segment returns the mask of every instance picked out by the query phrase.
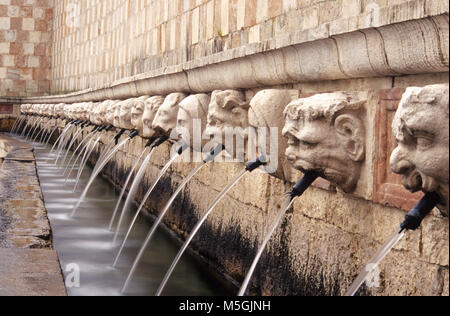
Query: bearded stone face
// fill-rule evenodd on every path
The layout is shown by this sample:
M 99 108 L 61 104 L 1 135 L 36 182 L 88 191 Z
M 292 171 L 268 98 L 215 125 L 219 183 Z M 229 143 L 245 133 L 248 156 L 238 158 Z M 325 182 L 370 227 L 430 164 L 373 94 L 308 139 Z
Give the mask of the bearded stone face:
M 122 128 L 129 129 L 134 129 L 134 126 L 131 121 L 131 113 L 133 106 L 133 99 L 130 99 L 123 101 L 121 107 L 120 106 L 119 119 L 120 125 Z
M 99 103 L 97 106 L 97 114 L 100 125 L 105 125 L 109 124 L 109 122 L 107 118 L 107 107 L 108 103 L 106 101 Z
M 156 135 L 156 134 L 152 126 L 155 117 L 160 107 L 164 102 L 165 97 L 159 96 L 153 96 L 144 101 L 144 111 L 142 115 L 142 136 L 146 138 L 150 138 Z
M 94 112 L 94 103 L 92 102 L 88 102 L 84 104 L 84 114 L 85 120 L 89 121 L 95 124 L 98 124 L 94 122 L 96 122 L 96 118 Z
M 202 134 L 206 127 L 208 108 L 210 97 L 206 94 L 197 94 L 195 95 L 190 95 L 179 103 L 179 112 L 178 110 L 176 131 L 179 136 L 196 151 L 201 152 L 206 140 L 201 140 Z M 194 137 L 201 138 L 196 141 Z
M 145 100 L 149 98 L 146 96 L 144 97 L 138 98 L 134 100 L 133 106 L 131 112 L 131 123 L 133 126 L 135 130 L 137 130 L 140 136 L 143 136 L 143 120 L 142 118 L 144 113 L 145 105 Z
M 247 135 L 240 133 L 248 128 L 248 111 L 249 105 L 244 94 L 240 91 L 234 90 L 227 90 L 223 91 L 215 90 L 211 96 L 211 100 L 208 111 L 208 119 L 205 134 L 210 135 L 214 135 L 217 140 L 217 136 L 221 137 L 221 144 L 224 144 L 228 153 L 236 153 L 236 157 L 245 152 L 247 137 Z M 225 139 L 226 129 L 234 130 L 233 131 L 234 144 L 229 144 Z M 239 139 L 239 147 L 238 144 L 238 137 Z
M 120 123 L 120 113 L 123 102 L 124 101 L 119 101 L 113 105 L 114 111 L 114 121 L 113 125 L 118 128 L 122 128 L 121 124 Z
M 346 93 L 333 93 L 329 94 L 321 94 L 308 98 L 295 100 L 288 105 L 285 110 L 285 126 L 282 133 L 288 139 L 286 153 L 287 159 L 295 168 L 303 172 L 315 171 L 345 192 L 349 193 L 354 191 L 360 176 L 361 165 L 365 157 L 365 133 L 360 110 L 364 102 L 359 100 L 357 96 Z
M 179 110 L 179 103 L 187 96 L 182 93 L 172 93 L 166 97 L 163 104 L 159 108 L 152 124 L 152 128 L 158 133 L 168 135 L 176 126 L 178 110 Z
M 107 124 L 115 126 L 114 124 L 115 114 L 115 104 L 118 102 L 116 101 L 108 100 L 104 105 L 106 114 L 105 115 L 105 119 L 106 117 Z
M 258 155 L 264 154 L 269 159 L 268 163 L 264 168 L 267 172 L 275 175 L 283 179 L 288 179 L 291 169 L 287 167 L 286 159 L 284 154 L 287 147 L 287 141 L 282 135 L 282 131 L 284 124 L 284 118 L 280 114 L 291 101 L 298 96 L 298 91 L 281 89 L 268 89 L 260 91 L 254 96 L 250 102 L 250 108 L 248 113 L 249 125 L 253 129 L 255 137 L 255 153 Z M 271 128 L 276 130 L 276 139 L 271 141 Z M 265 131 L 265 135 L 258 132 L 262 129 Z
M 72 114 L 73 106 L 70 104 L 65 104 L 63 110 L 64 116 L 70 119 L 73 119 L 74 118 Z
M 402 176 L 402 185 L 411 192 L 421 191 L 426 192 L 437 192 L 441 198 L 441 202 L 438 207 L 444 216 L 448 216 L 449 202 L 449 93 L 448 84 L 427 86 L 422 88 L 408 88 L 403 96 L 393 122 L 393 132 L 398 144 L 391 156 L 390 162 L 392 171 Z

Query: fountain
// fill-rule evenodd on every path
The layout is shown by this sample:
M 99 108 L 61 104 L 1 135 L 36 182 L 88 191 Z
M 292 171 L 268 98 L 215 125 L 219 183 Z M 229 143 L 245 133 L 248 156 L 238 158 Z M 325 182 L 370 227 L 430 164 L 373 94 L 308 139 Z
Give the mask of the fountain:
M 78 168 L 74 192 L 77 187 L 86 164 L 105 132 L 117 127 L 117 133 L 103 149 L 86 186 L 70 215 L 75 216 L 95 179 L 118 150 L 138 135 L 148 140 L 129 170 L 109 223 L 110 231 L 115 223 L 114 246 L 128 216 L 128 211 L 156 148 L 166 141 L 180 141 L 172 149 L 172 155 L 151 183 L 129 225 L 111 266 L 117 266 L 131 232 L 148 199 L 177 158 L 190 149 L 197 153 L 208 152 L 205 148 L 214 144 L 215 148 L 206 155 L 181 182 L 162 209 L 143 242 L 121 291 L 126 292 L 144 252 L 150 243 L 156 230 L 182 190 L 201 168 L 214 160 L 224 149 L 228 158 L 253 160 L 227 184 L 211 202 L 184 242 L 157 290 L 156 295 L 161 295 L 178 262 L 210 214 L 236 183 L 247 174 L 258 168 L 283 180 L 292 179 L 292 169 L 287 163 L 303 173 L 302 179 L 275 203 L 275 216 L 265 232 L 239 291 L 238 296 L 245 295 L 256 267 L 270 239 L 294 201 L 319 177 L 326 179 L 343 194 L 352 194 L 357 190 L 366 158 L 366 129 L 362 118 L 366 113 L 366 95 L 358 92 L 338 92 L 317 94 L 311 97 L 298 99 L 298 90 L 268 89 L 259 91 L 248 102 L 250 93 L 236 90 L 214 91 L 210 96 L 206 94 L 186 95 L 182 93 L 173 93 L 166 96 L 146 96 L 119 101 L 108 100 L 96 103 L 52 104 L 21 105 L 21 115 L 14 123 L 10 133 L 19 133 L 31 142 L 48 143 L 64 119 L 66 123 L 49 153 L 54 153 L 54 166 L 64 168 L 63 175 L 69 178 L 74 168 Z M 372 272 L 406 234 L 408 230 L 417 230 L 426 216 L 437 206 L 443 216 L 448 216 L 448 118 L 448 93 L 448 85 L 434 85 L 421 88 L 408 88 L 402 98 L 392 126 L 398 144 L 391 156 L 391 169 L 402 176 L 403 186 L 412 192 L 422 191 L 426 194 L 408 213 L 396 232 L 369 261 L 344 295 L 353 297 Z M 209 135 L 226 135 L 226 128 L 250 130 L 249 135 L 259 135 L 256 139 L 243 135 L 235 135 L 236 144 L 230 144 L 229 139 L 215 139 L 209 143 L 184 136 L 196 134 L 195 127 L 196 121 L 201 122 L 200 132 Z M 258 133 L 258 129 L 284 126 L 277 134 L 286 137 L 278 142 L 276 148 L 267 149 L 271 136 Z M 132 179 L 130 190 L 120 213 L 119 206 Z M 278 115 L 284 108 L 284 119 Z M 278 157 L 277 151 L 287 153 Z
M 403 186 L 411 192 L 423 191 L 425 195 L 411 210 L 400 225 L 399 231 L 392 236 L 371 259 L 346 292 L 344 296 L 353 296 L 373 271 L 405 235 L 408 230 L 415 230 L 419 228 L 421 223 L 434 207 L 438 208 L 443 216 L 448 217 L 449 199 L 449 127 L 448 123 L 449 107 L 449 88 L 448 84 L 426 86 L 422 88 L 413 87 L 408 88 L 402 97 L 399 107 L 395 115 L 392 128 L 398 144 L 391 156 L 391 171 L 402 175 Z
M 118 150 L 123 146 L 130 140 L 136 136 L 138 135 L 135 131 L 130 133 L 127 137 L 120 142 L 106 155 L 101 159 L 103 160 L 99 160 L 97 168 L 94 170 L 85 188 L 78 201 L 74 207 L 71 214 L 71 217 L 75 217 L 76 213 L 84 199 L 88 191 L 96 176 L 100 173 L 103 168 Z M 76 183 L 74 191 L 75 190 L 77 185 Z
M 179 108 L 176 121 L 176 126 L 174 130 L 179 136 L 193 135 L 194 125 L 196 122 L 200 122 L 200 133 L 205 130 L 207 117 L 208 107 L 211 98 L 205 94 L 198 94 L 196 95 L 192 95 L 186 98 L 179 103 Z M 128 229 L 122 242 L 116 257 L 113 263 L 113 267 L 116 266 L 124 247 L 133 227 L 139 216 L 147 200 L 159 182 L 162 177 L 178 156 L 182 155 L 185 150 L 189 147 L 187 144 L 196 151 L 194 139 L 186 139 L 182 137 L 180 147 L 176 150 L 176 154 L 171 158 L 161 170 L 142 200 Z
M 150 102 L 151 105 L 154 99 L 155 100 L 154 107 L 156 110 L 152 116 L 153 118 L 157 110 L 164 101 L 163 97 L 156 97 L 150 98 L 146 97 L 145 99 L 136 100 L 135 105 L 132 110 L 131 115 L 131 122 L 132 124 L 138 132 L 140 136 L 143 136 L 144 125 L 143 124 L 143 116 L 146 109 L 146 102 Z M 154 141 L 154 137 L 150 138 L 129 172 L 118 199 L 112 215 L 108 229 L 111 231 L 119 208 L 120 203 L 122 199 L 134 172 L 148 148 L 152 145 Z M 167 140 L 166 136 L 155 141 L 155 143 L 150 150 L 151 151 L 158 146 Z M 152 136 L 154 135 L 152 132 Z
M 187 96 L 182 93 L 172 93 L 166 97 L 163 103 L 159 108 L 152 124 L 152 128 L 158 135 L 170 135 L 171 130 L 176 127 L 176 120 L 180 102 Z M 113 241 L 113 245 L 117 241 L 121 226 L 130 205 L 136 193 L 138 186 L 141 181 L 148 164 L 156 146 L 154 146 L 142 164 L 134 179 L 123 207 L 117 224 Z M 131 124 L 131 117 L 130 122 Z
M 227 90 L 225 91 L 214 91 L 211 96 L 211 101 L 208 108 L 208 125 L 205 129 L 205 134 L 212 135 L 222 135 L 225 130 L 225 126 L 245 128 L 249 125 L 247 115 L 248 107 L 248 103 L 243 93 L 236 90 Z M 214 140 L 219 144 L 209 154 L 182 182 L 170 198 L 154 223 L 134 262 L 126 281 L 121 292 L 125 292 L 141 259 L 143 253 L 160 223 L 177 196 L 194 175 L 207 163 L 214 160 L 218 154 L 222 152 L 226 147 L 221 143 L 226 143 L 222 137 L 218 142 L 215 136 Z M 161 121 L 157 115 L 155 119 L 154 127 L 160 125 L 159 129 L 168 130 L 163 124 L 156 122 Z M 244 147 L 236 145 L 236 155 L 242 156 L 244 152 Z M 229 154 L 235 148 L 232 144 L 228 149 Z M 176 123 L 176 116 L 172 116 L 174 123 Z M 117 263 L 117 256 L 115 262 Z

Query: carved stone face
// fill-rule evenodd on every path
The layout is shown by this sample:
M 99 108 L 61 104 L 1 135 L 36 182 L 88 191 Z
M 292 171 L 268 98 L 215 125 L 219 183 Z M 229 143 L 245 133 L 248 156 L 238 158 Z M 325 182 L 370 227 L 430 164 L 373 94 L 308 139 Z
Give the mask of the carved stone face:
M 286 139 L 282 137 L 282 131 L 284 124 L 284 118 L 280 115 L 287 105 L 291 102 L 293 98 L 298 96 L 298 91 L 289 90 L 267 89 L 259 92 L 254 96 L 250 102 L 250 108 L 248 114 L 249 124 L 254 130 L 256 137 L 256 143 L 257 155 L 264 154 L 269 158 L 268 164 L 264 167 L 267 172 L 272 173 L 286 180 L 288 171 L 283 170 L 283 166 L 286 166 L 285 159 L 285 152 L 287 147 L 287 143 Z M 270 128 L 277 128 L 277 139 L 271 143 L 270 136 Z M 259 139 L 258 128 L 264 128 L 266 134 L 264 139 Z M 271 148 L 273 144 L 276 148 Z M 250 157 L 252 160 L 254 157 Z
M 242 92 L 235 90 L 229 90 L 221 91 L 217 90 L 212 93 L 208 113 L 208 120 L 205 134 L 212 135 L 221 135 L 224 137 L 226 127 L 235 128 L 239 127 L 245 130 L 248 126 L 248 110 L 249 106 L 245 96 Z M 235 152 L 237 151 L 233 148 L 227 148 L 228 151 Z M 222 139 L 222 144 L 226 145 L 224 139 Z
M 127 129 L 134 129 L 134 126 L 131 121 L 131 113 L 133 105 L 134 104 L 133 99 L 130 99 L 123 101 L 121 106 L 120 108 L 119 117 L 120 127 Z
M 96 111 L 100 125 L 105 125 L 109 124 L 108 120 L 107 119 L 107 104 L 105 101 L 98 104 L 96 105 L 97 109 Z
M 143 136 L 143 119 L 142 119 L 145 107 L 145 100 L 149 97 L 142 97 L 134 100 L 133 105 L 131 112 L 131 123 L 133 126 L 135 130 L 137 130 L 140 136 Z
M 92 122 L 96 121 L 96 118 L 93 111 L 94 111 L 94 103 L 92 102 L 88 102 L 84 104 L 84 110 L 85 120 L 91 121 Z
M 117 103 L 116 101 L 110 100 L 106 100 L 108 101 L 104 102 L 105 113 L 105 117 L 107 122 L 107 124 L 112 125 L 114 126 L 115 110 L 115 103 Z
M 166 97 L 163 104 L 159 108 L 157 112 L 154 120 L 152 124 L 152 128 L 158 133 L 169 135 L 172 129 L 176 127 L 177 117 L 178 112 L 179 108 L 179 103 L 187 96 L 182 93 L 172 93 Z
M 73 119 L 72 110 L 72 105 L 68 104 L 64 104 L 64 107 L 62 112 L 64 113 L 64 116 L 70 119 Z
M 144 111 L 142 117 L 142 137 L 149 138 L 155 136 L 155 132 L 152 126 L 155 117 L 158 110 L 163 103 L 165 98 L 161 96 L 153 96 L 144 101 Z
M 288 161 L 296 168 L 303 172 L 310 171 L 317 171 L 324 177 L 347 193 L 354 191 L 360 176 L 361 165 L 365 157 L 365 134 L 363 122 L 360 120 L 363 101 L 359 100 L 357 95 L 339 92 L 340 93 L 322 94 L 316 95 L 309 98 L 295 100 L 287 106 L 284 113 L 286 121 L 283 134 L 288 140 L 288 146 L 286 153 Z
M 120 122 L 120 112 L 122 105 L 124 101 L 119 101 L 113 105 L 114 113 L 114 121 L 113 125 L 118 128 L 122 128 Z
M 206 94 L 197 94 L 195 95 L 191 95 L 186 98 L 180 102 L 179 107 L 177 118 L 177 124 L 176 129 L 180 136 L 187 132 L 189 133 L 189 142 L 191 147 L 198 151 L 201 151 L 201 148 L 194 148 L 194 137 L 201 137 L 202 134 L 206 127 L 207 118 L 208 110 L 208 106 L 210 102 L 210 97 Z M 198 136 L 194 131 L 194 124 L 198 124 L 196 123 L 200 123 Z M 203 147 L 205 140 L 201 143 L 199 142 Z M 187 138 L 183 140 L 187 142 Z
M 408 88 L 403 96 L 398 109 L 395 115 L 392 128 L 398 144 L 391 156 L 391 167 L 394 172 L 402 175 L 402 182 L 405 188 L 412 192 L 421 190 L 425 192 L 436 192 L 440 195 L 442 202 L 437 206 L 443 215 L 448 216 L 449 204 L 449 89 L 448 84 L 426 86 L 422 88 L 413 87 Z

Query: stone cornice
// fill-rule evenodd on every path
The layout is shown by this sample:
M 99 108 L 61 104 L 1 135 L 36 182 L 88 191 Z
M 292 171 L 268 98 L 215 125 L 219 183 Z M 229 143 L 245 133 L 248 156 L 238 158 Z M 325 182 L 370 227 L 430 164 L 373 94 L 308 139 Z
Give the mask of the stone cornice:
M 208 92 L 218 89 L 238 89 L 280 85 L 284 84 L 330 80 L 390 76 L 427 73 L 447 72 L 449 68 L 448 44 L 449 36 L 448 3 L 446 8 L 447 13 L 423 18 L 419 17 L 427 14 L 425 6 L 418 6 L 416 0 L 403 4 L 410 12 L 402 16 L 417 16 L 419 19 L 403 21 L 392 14 L 393 7 L 381 9 L 379 27 L 364 27 L 361 21 L 365 21 L 362 14 L 352 25 L 351 18 L 322 25 L 312 30 L 304 31 L 282 38 L 272 39 L 266 42 L 252 44 L 188 62 L 184 64 L 126 78 L 99 89 L 89 89 L 63 95 L 49 96 L 19 99 L 0 99 L 0 103 L 68 103 L 109 99 L 121 99 L 144 95 L 165 95 L 174 91 L 187 92 Z

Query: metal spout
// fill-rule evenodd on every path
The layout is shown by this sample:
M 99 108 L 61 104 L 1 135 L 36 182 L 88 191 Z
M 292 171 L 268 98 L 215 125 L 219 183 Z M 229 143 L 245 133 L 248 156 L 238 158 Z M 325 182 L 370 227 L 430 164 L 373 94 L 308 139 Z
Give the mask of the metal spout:
M 130 140 L 131 139 L 135 138 L 139 134 L 137 130 L 133 130 L 129 135 Z
M 295 185 L 290 193 L 290 194 L 292 198 L 296 197 L 301 196 L 316 179 L 320 176 L 317 172 L 313 171 L 309 171 L 304 174 L 304 175 L 302 179 Z
M 158 138 L 153 142 L 152 149 L 157 147 L 164 143 L 165 141 L 169 139 L 169 137 L 165 135 L 163 136 L 162 136 Z M 150 140 L 149 141 L 150 143 Z
M 221 144 L 218 144 L 214 149 L 209 152 L 207 156 L 203 161 L 205 163 L 207 163 L 214 160 L 218 154 L 219 155 L 224 149 L 225 151 L 225 146 Z
M 246 169 L 249 172 L 251 172 L 263 165 L 267 164 L 267 157 L 266 159 L 265 155 L 261 155 L 261 156 L 254 160 L 248 163 L 247 162 Z
M 424 197 L 411 209 L 405 217 L 405 220 L 400 224 L 401 230 L 415 230 L 420 227 L 422 221 L 441 200 L 439 195 L 435 192 L 429 192 L 431 193 L 426 193 Z

